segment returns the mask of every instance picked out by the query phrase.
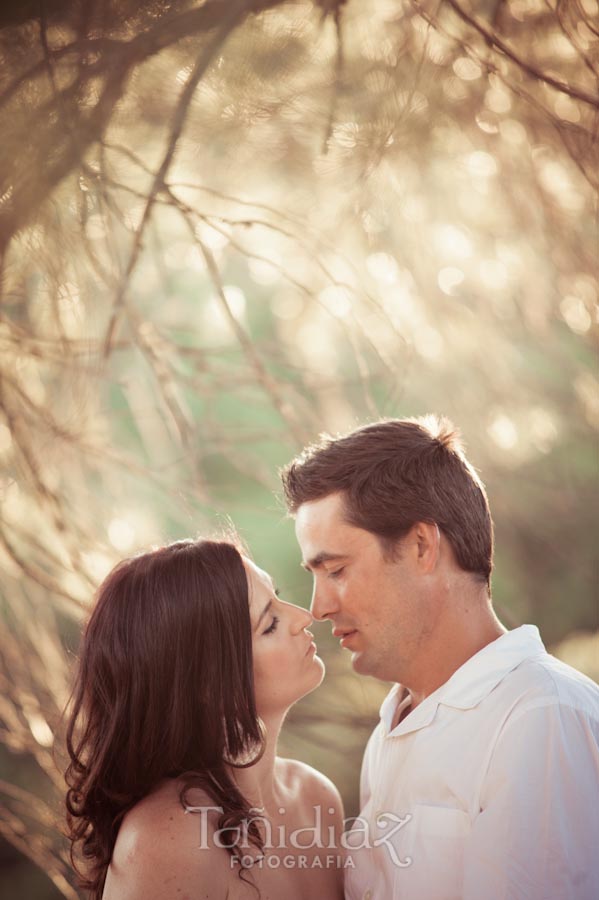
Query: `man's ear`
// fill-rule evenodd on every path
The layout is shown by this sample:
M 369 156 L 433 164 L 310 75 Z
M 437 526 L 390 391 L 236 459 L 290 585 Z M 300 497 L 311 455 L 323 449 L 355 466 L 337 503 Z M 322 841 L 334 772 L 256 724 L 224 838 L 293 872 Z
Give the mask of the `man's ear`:
M 420 570 L 425 574 L 431 573 L 434 569 L 440 556 L 440 545 L 441 539 L 439 527 L 436 523 L 418 522 L 413 527 L 414 538 L 417 551 L 417 563 Z

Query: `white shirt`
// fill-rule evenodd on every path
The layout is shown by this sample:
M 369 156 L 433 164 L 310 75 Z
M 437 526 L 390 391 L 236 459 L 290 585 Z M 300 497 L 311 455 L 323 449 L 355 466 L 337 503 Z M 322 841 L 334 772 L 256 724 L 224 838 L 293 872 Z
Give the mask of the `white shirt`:
M 546 652 L 536 626 L 524 625 L 496 639 L 464 663 L 445 683 L 391 728 L 397 710 L 409 706 L 411 698 L 399 684 L 394 686 L 380 707 L 381 720 L 367 744 L 361 776 L 361 813 L 350 839 L 361 850 L 349 849 L 355 868 L 346 868 L 346 900 L 591 900 L 599 899 L 599 685 Z

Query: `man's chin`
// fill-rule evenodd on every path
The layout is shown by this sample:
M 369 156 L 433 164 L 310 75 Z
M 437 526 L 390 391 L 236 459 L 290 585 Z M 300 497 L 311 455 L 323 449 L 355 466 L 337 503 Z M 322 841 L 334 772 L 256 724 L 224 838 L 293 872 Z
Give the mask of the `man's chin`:
M 351 659 L 352 669 L 358 674 L 365 675 L 371 675 L 373 674 L 371 665 L 370 665 L 366 654 L 362 651 L 353 651 Z
M 381 664 L 371 658 L 363 651 L 355 651 L 352 655 L 351 663 L 353 669 L 357 674 L 372 677 L 384 682 L 389 682 L 394 680 L 382 670 Z

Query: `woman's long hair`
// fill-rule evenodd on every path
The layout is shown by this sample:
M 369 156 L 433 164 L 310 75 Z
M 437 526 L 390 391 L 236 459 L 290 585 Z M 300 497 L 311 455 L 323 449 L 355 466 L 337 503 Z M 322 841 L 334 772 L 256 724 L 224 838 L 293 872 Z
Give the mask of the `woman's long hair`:
M 226 766 L 264 746 L 264 737 L 255 704 L 248 584 L 240 552 L 232 543 L 221 541 L 182 541 L 119 563 L 102 584 L 82 641 L 79 665 L 67 727 L 68 770 L 67 817 L 73 864 L 81 855 L 86 863 L 81 886 L 90 891 L 93 900 L 100 900 L 119 827 L 124 815 L 164 778 L 183 776 L 180 800 L 185 807 L 187 790 L 199 784 L 223 809 L 218 828 L 236 828 L 251 810 L 233 781 Z M 249 838 L 262 851 L 261 837 L 255 826 L 249 830 Z

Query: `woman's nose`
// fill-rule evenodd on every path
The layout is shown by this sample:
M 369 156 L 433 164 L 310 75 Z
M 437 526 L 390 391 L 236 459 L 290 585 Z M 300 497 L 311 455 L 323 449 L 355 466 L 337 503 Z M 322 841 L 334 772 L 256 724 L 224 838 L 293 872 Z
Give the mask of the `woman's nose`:
M 293 627 L 294 633 L 299 633 L 308 627 L 313 621 L 313 617 L 309 611 L 299 606 L 295 606 Z

